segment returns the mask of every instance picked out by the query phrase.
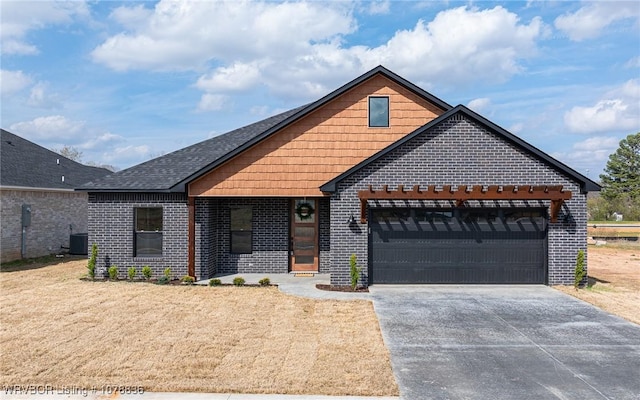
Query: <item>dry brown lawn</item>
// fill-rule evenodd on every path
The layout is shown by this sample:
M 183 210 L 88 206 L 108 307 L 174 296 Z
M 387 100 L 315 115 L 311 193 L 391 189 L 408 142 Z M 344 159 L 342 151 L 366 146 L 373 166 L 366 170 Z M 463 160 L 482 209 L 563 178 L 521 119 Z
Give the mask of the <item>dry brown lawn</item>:
M 630 243 L 626 244 L 608 244 L 604 246 L 589 246 L 588 251 L 588 265 L 589 287 L 577 290 L 572 287 L 555 287 L 560 290 L 592 304 L 606 311 L 636 323 L 640 325 L 640 245 Z
M 178 391 L 382 396 L 399 394 L 391 369 L 388 351 L 384 345 L 372 304 L 367 301 L 321 301 L 294 297 L 280 293 L 277 288 L 241 287 L 160 286 L 144 283 L 80 281 L 86 270 L 86 259 L 18 271 L 4 270 L 0 274 L 0 385 L 35 384 L 91 388 L 106 385 L 142 386 L 147 391 Z

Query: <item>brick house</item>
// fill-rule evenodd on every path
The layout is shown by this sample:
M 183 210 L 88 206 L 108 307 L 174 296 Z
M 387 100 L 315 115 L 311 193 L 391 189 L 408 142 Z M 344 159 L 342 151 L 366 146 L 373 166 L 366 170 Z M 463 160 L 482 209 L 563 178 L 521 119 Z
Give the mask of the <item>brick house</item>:
M 178 276 L 189 274 L 203 280 L 216 274 L 255 273 L 271 274 L 307 271 L 331 274 L 332 284 L 349 283 L 349 257 L 354 253 L 363 267 L 361 283 L 509 283 L 572 284 L 577 251 L 586 249 L 586 194 L 600 188 L 591 180 L 463 106 L 453 107 L 383 67 L 377 67 L 311 104 L 297 108 L 127 169 L 79 188 L 89 193 L 89 243 L 99 244 L 100 265 L 115 264 L 122 267 L 150 265 L 158 275 L 167 266 Z
M 1 130 L 0 150 L 1 154 L 0 192 L 1 198 L 1 262 L 7 262 L 23 258 L 37 257 L 59 252 L 64 248 L 70 248 L 71 234 L 87 233 L 87 218 L 88 198 L 87 193 L 74 191 L 74 187 L 112 173 L 106 169 L 82 165 L 5 130 Z

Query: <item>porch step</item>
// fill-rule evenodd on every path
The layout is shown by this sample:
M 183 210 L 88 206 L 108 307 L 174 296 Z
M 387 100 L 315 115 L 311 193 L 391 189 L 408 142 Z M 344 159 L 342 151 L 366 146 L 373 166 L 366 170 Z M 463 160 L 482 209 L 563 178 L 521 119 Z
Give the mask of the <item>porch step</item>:
M 294 275 L 294 277 L 313 277 L 317 274 L 313 272 L 295 272 Z

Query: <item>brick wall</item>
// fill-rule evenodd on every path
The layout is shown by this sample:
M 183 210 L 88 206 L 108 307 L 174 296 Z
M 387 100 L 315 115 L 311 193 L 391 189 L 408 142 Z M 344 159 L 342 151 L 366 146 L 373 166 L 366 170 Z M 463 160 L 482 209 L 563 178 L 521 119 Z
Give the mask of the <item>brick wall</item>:
M 26 258 L 38 257 L 60 252 L 62 246 L 69 248 L 70 233 L 87 233 L 87 194 L 78 192 L 1 189 L 1 222 L 2 228 L 0 248 L 1 252 L 1 263 L 21 259 L 22 235 L 22 204 L 31 204 L 31 224 L 26 229 Z
M 257 198 L 253 199 L 233 198 L 207 200 L 215 212 L 211 213 L 211 237 L 216 239 L 209 243 L 216 260 L 213 270 L 218 273 L 288 273 L 289 257 L 289 198 Z M 231 254 L 230 249 L 230 207 L 251 206 L 253 213 L 253 241 L 251 254 Z M 202 246 L 206 246 L 203 241 Z
M 527 185 L 563 185 L 565 189 L 573 192 L 573 198 L 564 205 L 563 213 L 570 213 L 573 218 L 567 222 L 550 223 L 548 237 L 548 284 L 572 284 L 576 257 L 579 249 L 586 249 L 586 194 L 581 194 L 579 186 L 568 177 L 498 136 L 460 115 L 456 115 L 341 181 L 331 199 L 331 279 L 333 284 L 349 284 L 348 259 L 353 252 L 363 267 L 364 277 L 367 281 L 368 249 L 367 225 L 359 222 L 360 206 L 357 191 L 366 189 L 370 184 L 379 189 L 384 183 L 395 189 L 400 184 L 409 187 L 416 184 L 423 185 Z M 549 202 L 486 202 L 467 202 L 467 207 L 490 206 L 548 206 Z M 453 203 L 426 201 L 412 202 L 396 201 L 394 206 L 453 207 Z M 352 215 L 356 217 L 357 224 L 347 225 L 346 221 Z M 380 202 L 369 202 L 369 207 L 390 205 Z
M 133 266 L 138 268 L 139 274 L 142 267 L 147 265 L 152 268 L 154 277 L 162 276 L 165 267 L 171 267 L 173 277 L 180 278 L 187 274 L 188 224 L 188 211 L 186 195 L 180 194 L 107 193 L 90 193 L 88 211 L 88 238 L 89 248 L 95 242 L 98 246 L 98 261 L 96 269 L 97 277 L 107 265 L 117 265 L 119 269 L 119 277 L 125 278 L 129 267 Z M 134 209 L 138 207 L 163 207 L 163 253 L 161 257 L 134 257 Z

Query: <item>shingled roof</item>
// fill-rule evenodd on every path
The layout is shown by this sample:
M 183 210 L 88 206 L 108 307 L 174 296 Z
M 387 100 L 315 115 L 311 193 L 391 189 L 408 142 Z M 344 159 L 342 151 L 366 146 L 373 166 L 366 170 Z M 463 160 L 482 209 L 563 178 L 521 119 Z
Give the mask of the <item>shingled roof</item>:
M 404 87 L 446 111 L 450 109 L 450 105 L 383 67 L 378 66 L 316 101 L 307 105 L 290 110 L 263 120 L 143 163 L 111 175 L 87 185 L 81 186 L 76 190 L 116 192 L 185 192 L 187 183 L 203 175 L 274 133 L 305 116 L 354 87 L 377 74 L 380 74 Z
M 183 191 L 185 186 L 180 184 L 208 166 L 252 139 L 277 125 L 301 109 L 301 107 L 274 116 L 201 142 L 145 162 L 111 175 L 92 183 L 77 188 L 78 190 L 95 191 L 119 191 L 168 192 Z
M 104 177 L 112 172 L 103 168 L 87 166 L 71 160 L 1 128 L 0 157 L 0 187 L 11 187 L 47 189 L 62 189 L 71 190 L 90 181 Z

